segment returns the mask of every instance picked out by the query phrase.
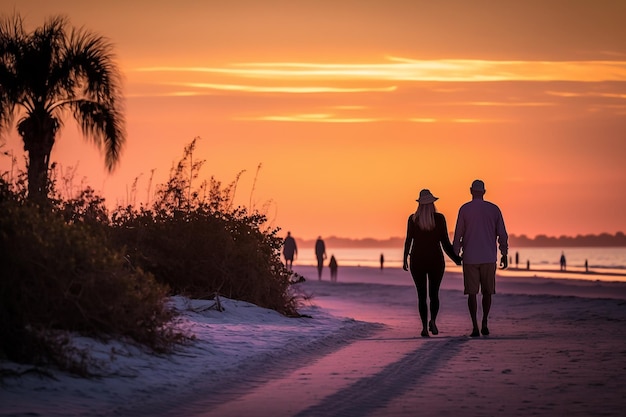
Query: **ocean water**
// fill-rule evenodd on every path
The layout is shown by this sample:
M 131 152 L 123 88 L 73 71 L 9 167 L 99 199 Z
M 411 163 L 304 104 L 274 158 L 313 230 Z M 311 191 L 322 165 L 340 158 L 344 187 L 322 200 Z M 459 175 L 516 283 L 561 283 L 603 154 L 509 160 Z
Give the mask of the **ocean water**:
M 531 270 L 552 271 L 558 272 L 560 268 L 560 257 L 562 252 L 566 258 L 568 272 L 585 272 L 585 261 L 587 261 L 589 271 L 594 273 L 594 278 L 599 278 L 595 275 L 616 275 L 612 280 L 626 281 L 626 247 L 612 247 L 608 248 L 594 247 L 551 248 L 529 247 L 509 248 L 510 269 L 526 270 L 528 261 Z M 384 267 L 402 267 L 403 248 L 349 248 L 339 247 L 335 248 L 327 246 L 327 265 L 331 255 L 335 256 L 339 265 L 349 266 L 380 267 L 380 255 L 384 254 Z M 314 248 L 305 247 L 299 248 L 298 257 L 293 264 L 308 265 L 316 265 Z M 456 266 L 445 256 L 447 267 L 453 268 Z M 515 265 L 515 255 L 517 251 L 519 258 L 519 263 Z

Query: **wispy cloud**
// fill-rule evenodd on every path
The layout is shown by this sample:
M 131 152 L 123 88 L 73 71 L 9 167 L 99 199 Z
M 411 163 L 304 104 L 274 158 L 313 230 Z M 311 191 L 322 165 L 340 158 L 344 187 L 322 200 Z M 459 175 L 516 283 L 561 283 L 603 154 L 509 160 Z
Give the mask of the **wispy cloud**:
M 406 121 L 417 123 L 458 123 L 462 124 L 485 123 L 510 123 L 512 120 L 498 119 L 472 118 L 411 118 Z
M 130 77 L 142 91 L 130 91 L 130 96 L 157 96 L 176 97 L 226 95 L 272 95 L 272 101 L 264 102 L 264 108 L 250 100 L 249 109 L 238 108 L 253 116 L 230 115 L 231 119 L 242 120 L 323 123 L 366 123 L 392 120 L 417 123 L 510 123 L 516 116 L 499 109 L 534 108 L 558 108 L 570 97 L 584 97 L 623 100 L 626 94 L 620 91 L 593 92 L 591 86 L 601 82 L 626 82 L 626 61 L 496 61 L 459 59 L 437 60 L 419 60 L 396 57 L 388 57 L 379 62 L 367 63 L 257 62 L 232 63 L 223 66 L 189 67 L 160 66 L 136 68 L 130 71 Z M 494 87 L 489 83 L 533 82 L 537 83 L 560 82 L 577 83 L 573 91 L 538 88 L 528 92 L 518 84 L 515 90 L 498 84 Z M 586 107 L 595 111 L 622 111 L 600 106 L 607 103 L 588 102 Z M 410 106 L 437 110 L 415 111 L 420 116 L 412 117 L 405 115 Z M 496 115 L 492 120 L 479 108 L 493 108 Z M 284 108 L 290 108 L 294 114 L 283 114 Z M 281 109 L 270 107 L 277 104 L 281 99 Z M 323 112 L 319 111 L 320 102 L 325 106 Z M 298 101 L 287 101 L 296 96 Z M 314 96 L 313 101 L 308 101 L 308 96 Z
M 456 123 L 478 123 L 485 122 L 485 120 L 470 118 L 460 118 L 456 119 L 451 120 Z
M 254 117 L 237 118 L 238 120 L 257 121 L 268 121 L 291 122 L 299 122 L 332 123 L 366 123 L 383 121 L 382 119 L 374 118 L 356 118 L 342 117 L 332 114 L 325 114 L 322 113 L 318 114 L 305 114 L 283 115 L 260 116 Z
M 510 81 L 571 81 L 588 82 L 611 81 L 626 81 L 626 61 L 499 61 L 454 59 L 446 60 L 419 60 L 391 57 L 383 62 L 366 64 L 350 63 L 345 64 L 317 63 L 263 62 L 231 64 L 225 67 L 151 67 L 135 68 L 137 72 L 184 73 L 211 74 L 224 76 L 262 80 L 317 80 L 354 81 L 358 80 L 379 81 L 481 82 Z
M 358 87 L 354 88 L 322 86 L 276 86 L 272 85 L 266 86 L 239 85 L 229 84 L 203 83 L 171 83 L 170 85 L 192 88 L 238 92 L 267 93 L 283 93 L 300 94 L 305 93 L 309 94 L 314 93 L 350 93 L 373 92 L 390 92 L 396 90 L 395 86 L 377 88 L 375 87 Z
M 462 123 L 466 124 L 479 123 L 505 123 L 509 121 L 503 120 L 476 118 L 436 118 L 418 117 L 405 119 L 397 118 L 352 117 L 348 117 L 330 113 L 316 113 L 314 114 L 301 114 L 281 115 L 238 117 L 237 120 L 248 121 L 264 121 L 287 122 L 342 123 L 361 123 L 386 122 L 401 122 L 424 123 Z
M 455 103 L 455 105 L 480 106 L 478 107 L 537 107 L 554 106 L 556 103 L 548 102 L 536 102 L 514 101 L 508 101 L 510 102 L 500 101 L 497 102 L 493 101 L 474 101 L 472 102 L 465 102 Z
M 559 97 L 563 97 L 567 98 L 574 97 L 594 97 L 607 98 L 626 99 L 626 93 L 609 93 L 587 92 L 578 92 L 556 91 L 547 91 L 546 94 Z

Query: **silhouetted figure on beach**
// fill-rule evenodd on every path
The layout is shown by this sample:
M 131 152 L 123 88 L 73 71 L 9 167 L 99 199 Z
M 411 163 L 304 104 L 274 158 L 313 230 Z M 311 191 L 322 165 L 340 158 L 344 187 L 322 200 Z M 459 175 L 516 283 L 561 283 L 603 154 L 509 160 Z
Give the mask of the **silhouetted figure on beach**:
M 584 267 L 585 265 L 585 272 L 587 273 L 589 272 L 588 267 L 588 261 L 586 258 L 585 262 Z
M 566 271 L 566 259 L 564 253 L 562 252 L 560 259 L 560 270 L 562 271 Z
M 429 331 L 435 335 L 439 334 L 436 322 L 440 304 L 439 299 L 439 288 L 444 274 L 445 266 L 442 245 L 446 253 L 457 265 L 461 265 L 461 258 L 454 254 L 452 245 L 450 241 L 446 221 L 444 215 L 437 212 L 434 203 L 438 199 L 427 189 L 422 189 L 419 194 L 417 211 L 409 216 L 408 220 L 406 237 L 404 246 L 403 267 L 405 271 L 409 269 L 408 260 L 410 256 L 410 271 L 416 287 L 418 298 L 418 308 L 422 326 L 421 337 L 429 337 Z M 428 298 L 430 298 L 430 321 L 428 321 Z
M 501 211 L 497 205 L 484 200 L 485 189 L 484 182 L 480 180 L 474 180 L 470 188 L 471 201 L 462 205 L 459 210 L 455 231 L 453 245 L 455 254 L 461 254 L 463 259 L 464 293 L 468 295 L 468 305 L 473 327 L 470 337 L 476 337 L 489 334 L 488 319 L 492 301 L 492 294 L 495 294 L 495 279 L 497 264 L 497 254 L 498 244 L 501 255 L 500 264 L 502 269 L 508 268 L 508 236 Z M 482 306 L 483 310 L 482 325 L 479 332 L 477 320 L 477 295 L 480 289 L 482 293 Z
M 318 280 L 321 280 L 324 263 L 324 260 L 327 258 L 325 244 L 320 235 L 317 240 L 315 246 L 315 251 L 317 262 Z
M 380 258 L 380 270 L 382 271 L 384 267 L 384 257 L 383 253 L 381 253 Z
M 515 261 L 516 269 L 518 269 L 519 259 L 519 252 L 516 252 L 515 255 Z
M 329 263 L 331 282 L 337 282 L 338 264 L 334 255 L 331 255 L 331 257 Z
M 291 235 L 291 232 L 289 231 L 286 238 L 284 239 L 283 246 L 283 253 L 285 260 L 286 267 L 291 271 L 293 263 L 294 256 L 297 256 L 297 246 L 295 240 Z
M 531 261 L 527 260 L 527 264 L 526 269 L 529 270 L 530 270 L 530 262 Z

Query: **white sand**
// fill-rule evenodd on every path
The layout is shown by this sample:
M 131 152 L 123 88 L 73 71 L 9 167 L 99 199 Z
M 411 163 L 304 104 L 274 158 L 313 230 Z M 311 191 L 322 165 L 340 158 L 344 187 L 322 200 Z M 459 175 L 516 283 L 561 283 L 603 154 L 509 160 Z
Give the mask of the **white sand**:
M 339 282 L 331 285 L 327 268 L 322 282 L 318 282 L 313 267 L 301 266 L 295 270 L 309 279 L 296 287 L 301 294 L 313 297 L 300 310 L 313 318 L 290 319 L 243 302 L 223 300 L 226 311 L 202 310 L 213 302 L 173 300 L 184 314 L 180 325 L 196 334 L 197 342 L 167 357 L 152 356 L 132 346 L 117 343 L 105 345 L 81 337 L 75 341 L 79 346 L 91 346 L 92 353 L 101 359 L 101 378 L 86 380 L 54 372 L 54 380 L 30 371 L 20 378 L 6 377 L 0 389 L 0 416 L 242 416 L 412 416 L 416 415 L 511 416 L 592 416 L 623 415 L 626 394 L 626 283 L 562 280 L 533 277 L 499 277 L 490 320 L 491 336 L 474 339 L 466 337 L 471 327 L 459 272 L 447 272 L 441 291 L 440 335 L 425 339 L 420 337 L 415 292 L 409 273 L 398 269 L 339 268 Z M 0 361 L 0 369 L 22 371 L 30 368 Z

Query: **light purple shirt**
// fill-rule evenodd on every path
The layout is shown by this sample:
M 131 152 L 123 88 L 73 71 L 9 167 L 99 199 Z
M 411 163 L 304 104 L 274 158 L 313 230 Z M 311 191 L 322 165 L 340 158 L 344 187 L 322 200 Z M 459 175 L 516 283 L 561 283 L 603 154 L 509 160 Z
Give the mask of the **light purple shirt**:
M 459 210 L 453 241 L 453 249 L 456 254 L 462 254 L 464 264 L 497 263 L 497 245 L 503 257 L 508 254 L 508 236 L 500 209 L 494 204 L 479 198 L 475 198 L 462 206 Z

